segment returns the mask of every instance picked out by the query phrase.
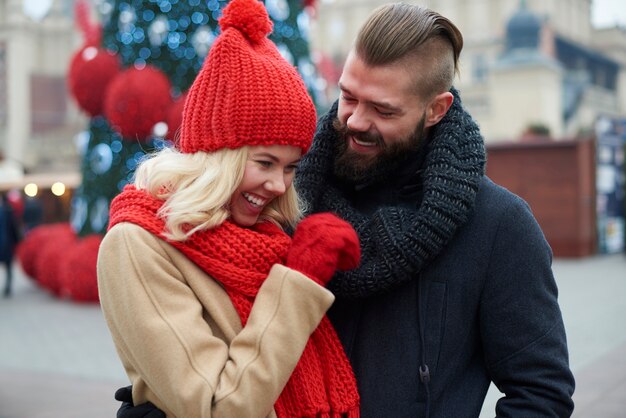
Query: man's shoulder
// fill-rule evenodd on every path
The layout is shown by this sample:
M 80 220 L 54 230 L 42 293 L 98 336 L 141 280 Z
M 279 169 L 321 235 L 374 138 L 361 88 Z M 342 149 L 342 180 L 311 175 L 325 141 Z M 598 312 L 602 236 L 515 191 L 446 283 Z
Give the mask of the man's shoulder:
M 519 222 L 525 223 L 535 218 L 528 203 L 521 197 L 495 182 L 485 175 L 481 180 L 475 202 L 471 218 L 474 222 L 496 224 L 501 221 L 513 221 L 514 219 Z
M 462 235 L 474 243 L 478 242 L 491 243 L 493 239 L 505 239 L 523 240 L 528 243 L 532 242 L 537 243 L 544 241 L 540 227 L 528 203 L 519 196 L 485 176 L 481 181 L 472 214 L 462 229 Z
M 502 186 L 496 183 L 486 175 L 481 179 L 477 196 L 477 205 L 485 205 L 491 208 L 500 207 L 505 208 L 509 208 L 512 206 L 527 206 L 527 204 L 521 197 Z

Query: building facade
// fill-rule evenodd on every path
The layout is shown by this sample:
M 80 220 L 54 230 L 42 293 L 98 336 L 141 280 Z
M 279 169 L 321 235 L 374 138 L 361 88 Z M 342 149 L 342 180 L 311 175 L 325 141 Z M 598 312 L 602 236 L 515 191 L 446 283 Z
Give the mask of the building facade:
M 460 61 L 460 76 L 455 85 L 461 92 L 465 105 L 479 123 L 487 142 L 495 142 L 520 138 L 529 130 L 540 130 L 555 138 L 571 137 L 591 133 L 599 115 L 626 116 L 626 29 L 618 27 L 598 30 L 591 26 L 591 0 L 425 0 L 409 2 L 428 7 L 451 19 L 463 33 L 465 44 Z M 360 26 L 372 10 L 387 1 L 327 0 L 320 3 L 316 21 L 314 45 L 320 54 L 341 65 Z
M 465 105 L 477 120 L 488 143 L 518 138 L 530 128 L 541 128 L 555 138 L 571 137 L 591 132 L 598 116 L 626 117 L 626 29 L 621 27 L 594 29 L 591 24 L 591 0 L 424 0 L 417 3 L 438 11 L 456 23 L 464 35 L 465 46 L 461 56 L 460 76 L 455 84 L 461 91 Z M 70 98 L 66 84 L 66 76 L 71 56 L 83 39 L 73 23 L 73 0 L 0 0 L 0 165 L 0 183 L 22 176 L 24 172 L 78 171 L 79 153 L 74 138 L 86 128 L 87 120 Z M 317 0 L 315 16 L 311 23 L 311 45 L 317 57 L 318 68 L 327 80 L 326 97 L 328 106 L 337 96 L 336 82 L 342 65 L 358 29 L 373 9 L 387 0 Z M 105 7 L 107 0 L 95 0 L 94 4 Z
M 66 84 L 66 75 L 71 56 L 81 38 L 76 32 L 72 16 L 73 0 L 2 0 L 0 4 L 0 150 L 2 157 L 0 164 L 0 175 L 2 183 L 21 177 L 26 173 L 77 170 L 78 160 L 74 137 L 85 125 L 85 118 L 71 101 Z

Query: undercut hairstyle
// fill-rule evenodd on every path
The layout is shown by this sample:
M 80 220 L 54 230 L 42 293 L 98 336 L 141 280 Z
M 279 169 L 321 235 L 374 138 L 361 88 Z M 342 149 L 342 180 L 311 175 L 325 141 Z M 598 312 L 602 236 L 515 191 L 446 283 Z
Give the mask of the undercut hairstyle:
M 158 152 L 148 156 L 139 165 L 134 176 L 134 185 L 139 189 L 143 189 L 156 198 L 165 202 L 156 214 L 165 221 L 164 235 L 170 240 L 183 241 L 197 231 L 214 228 L 220 225 L 230 217 L 229 204 L 233 195 L 241 183 L 243 178 L 248 154 L 248 146 L 235 149 L 223 149 L 213 152 L 182 153 L 174 148 L 165 148 Z M 281 195 L 267 205 L 259 217 L 259 221 L 266 220 L 274 223 L 283 228 L 294 228 L 304 212 L 293 184 Z
M 416 73 L 416 93 L 430 98 L 437 94 L 450 90 L 458 70 L 458 61 L 463 45 L 463 37 L 458 28 L 447 18 L 429 9 L 416 5 L 401 3 L 390 3 L 377 8 L 361 28 L 356 39 L 354 52 L 368 66 L 380 66 L 400 63 L 405 65 L 408 70 Z

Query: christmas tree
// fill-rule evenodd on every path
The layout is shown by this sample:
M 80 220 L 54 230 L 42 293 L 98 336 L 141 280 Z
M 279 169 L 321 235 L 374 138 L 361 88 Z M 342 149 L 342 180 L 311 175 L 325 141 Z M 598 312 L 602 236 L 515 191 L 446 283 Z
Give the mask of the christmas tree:
M 88 129 L 76 137 L 83 157 L 81 163 L 82 183 L 73 195 L 70 225 L 45 225 L 35 229 L 23 242 L 18 250 L 18 256 L 25 272 L 53 294 L 79 301 L 98 301 L 95 269 L 98 245 L 108 225 L 108 209 L 110 202 L 132 178 L 133 171 L 145 154 L 167 145 L 174 139 L 181 122 L 185 93 L 192 83 L 219 31 L 218 20 L 227 0 L 137 0 L 99 1 L 94 14 L 86 0 L 76 2 L 76 20 L 84 38 L 84 44 L 73 56 L 68 75 L 68 86 L 79 107 L 90 116 Z M 309 15 L 306 10 L 313 2 L 300 0 L 265 0 L 265 5 L 275 28 L 270 36 L 284 57 L 298 68 L 314 100 L 321 94 L 314 65 L 311 60 L 308 42 Z

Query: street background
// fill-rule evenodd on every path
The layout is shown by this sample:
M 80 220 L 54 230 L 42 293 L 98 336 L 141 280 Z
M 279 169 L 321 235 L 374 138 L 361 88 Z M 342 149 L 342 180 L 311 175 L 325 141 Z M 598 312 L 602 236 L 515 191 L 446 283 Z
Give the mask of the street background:
M 117 356 L 99 306 L 95 304 L 79 304 L 51 296 L 23 275 L 17 266 L 13 297 L 0 300 L 0 418 L 113 418 L 119 405 L 113 398 L 116 388 L 129 384 Z M 568 337 L 571 366 L 577 381 L 574 417 L 623 418 L 626 414 L 626 256 L 618 254 L 575 259 L 556 259 L 553 267 L 559 290 L 559 298 Z M 493 387 L 487 397 L 481 417 L 494 416 L 494 406 L 499 394 Z M 0 277 L 4 278 L 4 270 L 0 270 Z
M 29 215 L 22 218 L 26 230 L 42 223 L 39 238 L 31 239 L 25 270 L 45 275 L 38 284 L 23 275 L 17 263 L 13 297 L 0 300 L 0 418 L 81 417 L 113 417 L 119 405 L 113 398 L 114 390 L 128 383 L 98 305 L 75 302 L 96 297 L 94 270 L 99 238 L 107 230 L 109 201 L 119 192 L 144 154 L 172 139 L 179 122 L 156 112 L 153 98 L 157 85 L 144 75 L 141 83 L 129 82 L 127 69 L 154 66 L 165 72 L 173 88 L 160 88 L 161 98 L 167 99 L 167 112 L 180 115 L 182 99 L 216 36 L 218 10 L 226 1 L 172 0 L 0 0 L 0 190 Z M 457 87 L 470 114 L 478 122 L 488 151 L 488 176 L 528 201 L 557 257 L 554 266 L 569 343 L 571 364 L 577 380 L 575 417 L 626 418 L 626 259 L 624 255 L 626 122 L 626 2 L 622 0 L 491 0 L 487 1 L 429 0 L 421 2 L 457 23 L 465 40 Z M 338 76 L 357 29 L 375 7 L 387 0 L 268 0 L 279 49 L 297 65 L 322 114 L 336 99 Z M 103 107 L 106 98 L 125 109 L 125 98 L 136 94 L 146 101 L 139 119 L 154 122 L 152 130 L 140 126 L 133 112 L 107 112 Z M 499 393 L 491 388 L 480 418 L 492 416 Z M 61 287 L 73 300 L 50 296 L 42 284 Z M 111 74 L 127 87 L 107 95 Z M 94 52 L 110 60 L 95 61 L 89 41 L 101 48 Z M 42 229 L 60 221 L 65 229 Z M 114 67 L 117 59 L 123 58 L 123 68 Z M 0 266 L 0 286 L 6 273 Z M 89 39 L 99 32 L 103 39 Z

